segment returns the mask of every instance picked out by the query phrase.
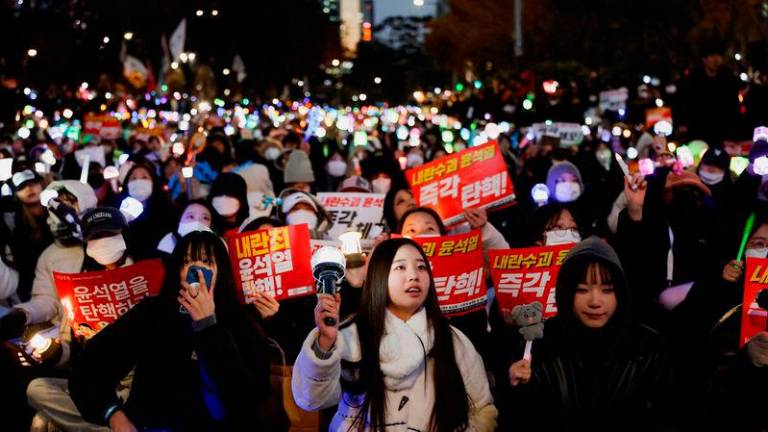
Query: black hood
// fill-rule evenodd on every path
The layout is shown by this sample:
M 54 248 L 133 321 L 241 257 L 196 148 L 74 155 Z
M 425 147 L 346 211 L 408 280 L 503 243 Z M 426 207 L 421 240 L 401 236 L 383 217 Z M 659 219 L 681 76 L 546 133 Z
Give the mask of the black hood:
M 590 263 L 599 262 L 605 264 L 610 270 L 617 299 L 617 309 L 607 326 L 618 328 L 626 327 L 630 321 L 630 295 L 625 274 L 618 256 L 612 247 L 596 236 L 592 236 L 576 245 L 568 254 L 561 267 L 556 284 L 556 301 L 559 315 L 564 324 L 568 327 L 572 325 L 583 327 L 573 313 L 573 302 L 577 285 L 582 282 L 587 267 Z

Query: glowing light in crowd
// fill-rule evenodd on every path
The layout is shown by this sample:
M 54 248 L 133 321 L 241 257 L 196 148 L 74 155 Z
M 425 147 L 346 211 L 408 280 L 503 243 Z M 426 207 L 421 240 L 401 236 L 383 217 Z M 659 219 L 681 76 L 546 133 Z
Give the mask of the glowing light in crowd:
M 319 138 L 324 138 L 327 134 L 327 132 L 325 128 L 323 127 L 317 127 L 317 129 L 315 129 L 315 136 Z
M 407 167 L 407 157 L 403 156 L 402 156 L 398 158 L 398 159 L 401 169 L 401 170 L 405 171 Z
M 656 106 L 660 108 L 664 106 L 664 101 L 660 98 L 656 98 L 655 101 Z
M 741 72 L 739 76 L 741 80 L 745 82 L 749 80 L 749 77 L 747 73 L 745 72 Z
M 474 137 L 472 143 L 473 146 L 476 146 L 484 144 L 488 142 L 488 138 L 485 134 L 481 134 Z
M 495 140 L 499 137 L 500 133 L 500 131 L 498 125 L 494 123 L 488 123 L 485 128 L 485 132 L 488 138 L 488 139 Z
M 416 101 L 416 102 L 421 103 L 424 101 L 425 96 L 423 92 L 421 91 L 415 91 L 413 94 L 413 96 Z
M 334 67 L 338 67 L 340 64 L 340 60 L 336 59 L 333 59 L 331 63 L 332 66 Z
M 691 150 L 686 146 L 681 146 L 677 148 L 676 153 L 677 159 L 682 163 L 683 169 L 694 165 L 694 156 Z
M 634 147 L 629 147 L 627 150 L 627 157 L 632 160 L 636 159 L 638 156 L 638 152 L 636 148 Z
M 143 204 L 139 201 L 131 197 L 126 197 L 123 201 L 120 206 L 120 210 L 129 217 L 129 221 L 136 219 L 142 213 L 144 209 Z
M 669 122 L 665 120 L 661 120 L 654 124 L 654 132 L 658 135 L 670 136 L 673 131 L 673 125 Z
M 642 79 L 643 83 L 648 84 L 650 84 L 652 79 L 651 78 L 649 75 L 644 75 Z
M 740 176 L 743 172 L 748 166 L 749 162 L 748 158 L 740 156 L 732 157 L 729 165 L 729 169 L 737 176 Z
M 541 206 L 547 203 L 549 199 L 549 188 L 544 184 L 540 183 L 535 185 L 534 185 L 531 191 L 531 195 L 534 202 L 540 206 Z
M 49 165 L 54 165 L 56 162 L 56 158 L 53 152 L 49 149 L 47 149 L 41 154 L 40 159 L 45 163 Z
M 132 32 L 128 32 L 124 33 L 124 39 L 131 41 L 134 35 Z
M 611 132 L 613 136 L 620 136 L 622 132 L 622 128 L 619 126 L 614 126 Z
M 25 139 L 29 138 L 31 131 L 26 127 L 21 127 L 17 132 L 18 137 Z
M 200 17 L 203 16 L 204 12 L 203 10 L 199 9 L 196 12 L 196 16 Z
M 525 99 L 522 104 L 523 108 L 526 110 L 531 110 L 533 107 L 533 101 L 532 101 L 529 99 Z
M 373 80 L 376 85 L 377 83 L 377 85 L 382 83 L 382 78 L 377 76 L 378 77 L 374 77 L 374 80 Z
M 441 134 L 442 138 L 442 141 L 446 143 L 452 143 L 454 139 L 454 135 L 452 131 L 448 130 L 444 130 Z
M 52 342 L 51 338 L 44 337 L 40 333 L 36 333 L 29 341 L 29 346 L 34 349 L 35 353 L 39 354 L 47 350 L 51 346 Z
M 32 58 L 37 56 L 38 52 L 36 49 L 30 49 L 27 51 L 27 55 Z
M 414 0 L 413 2 L 414 6 L 420 7 L 425 5 L 424 0 Z
M 622 133 L 622 136 L 627 139 L 631 137 L 631 133 L 632 133 L 630 129 L 624 129 Z
M 583 135 L 590 135 L 591 133 L 591 129 L 586 125 L 582 125 L 581 127 Z
M 127 153 L 122 153 L 118 158 L 118 164 L 121 165 L 128 161 L 127 160 L 131 156 Z
M 105 180 L 109 180 L 114 179 L 119 177 L 119 171 L 117 167 L 110 165 L 105 168 L 103 172 L 103 176 Z
M 667 145 L 668 149 L 671 153 L 676 153 L 677 145 L 677 144 L 673 142 L 669 142 Z
M 655 168 L 652 160 L 648 158 L 644 158 L 639 160 L 638 164 L 639 168 L 639 171 L 642 176 L 645 176 L 653 174 Z
M 341 250 L 343 254 L 347 255 L 358 254 L 362 253 L 361 243 L 362 233 L 355 231 L 348 231 L 338 236 L 338 238 L 341 242 Z
M 755 174 L 762 175 L 768 175 L 768 156 L 763 155 L 755 159 L 753 165 L 753 169 Z
M 110 38 L 108 36 L 104 36 L 102 40 L 104 44 L 108 44 L 110 42 Z
M 193 175 L 193 167 L 183 167 L 181 171 L 182 171 L 182 176 L 187 179 L 191 178 Z
M 547 80 L 542 83 L 542 85 L 545 92 L 545 93 L 550 94 L 550 95 L 556 93 L 559 87 L 559 82 L 555 80 Z
M 364 146 L 366 145 L 368 141 L 368 137 L 367 133 L 363 130 L 359 130 L 354 133 L 353 142 L 355 146 Z
M 215 17 L 216 16 L 218 16 L 219 12 L 217 9 L 214 9 L 211 11 L 211 15 Z
M 408 138 L 409 134 L 408 128 L 404 126 L 400 126 L 397 130 L 396 134 L 398 139 L 401 141 L 405 141 Z

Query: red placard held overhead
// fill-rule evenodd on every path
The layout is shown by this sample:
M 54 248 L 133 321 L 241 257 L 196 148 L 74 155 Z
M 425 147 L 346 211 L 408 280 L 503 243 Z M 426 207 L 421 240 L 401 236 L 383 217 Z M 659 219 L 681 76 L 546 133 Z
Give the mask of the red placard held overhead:
M 421 245 L 431 264 L 436 289 L 441 310 L 448 316 L 463 315 L 483 308 L 487 300 L 487 288 L 485 282 L 484 264 L 482 250 L 482 237 L 479 229 L 467 233 L 449 236 L 433 237 L 416 237 L 412 239 Z
M 113 270 L 77 273 L 53 273 L 55 284 L 62 304 L 67 311 L 70 322 L 75 333 L 80 336 L 90 337 L 124 314 L 145 297 L 159 294 L 162 286 L 165 270 L 161 260 L 156 259 L 139 262 L 133 265 Z
M 757 304 L 757 297 L 761 290 L 768 289 L 768 259 L 754 258 L 746 258 L 745 282 L 742 311 L 740 339 L 739 338 L 740 347 L 742 347 L 754 336 L 758 333 L 766 330 L 766 325 L 768 322 L 768 312 Z
M 122 128 L 119 120 L 111 115 L 106 114 L 86 113 L 83 120 L 84 125 L 83 130 L 83 135 L 96 135 L 108 139 L 117 139 L 122 133 Z
M 510 313 L 515 306 L 522 305 L 538 301 L 545 305 L 543 317 L 548 318 L 557 314 L 557 309 L 555 299 L 555 286 L 560 267 L 563 261 L 574 244 L 548 246 L 519 249 L 489 250 L 492 277 L 496 292 L 497 301 L 503 315 Z
M 406 171 L 406 176 L 414 194 L 414 198 L 420 205 L 435 209 L 447 226 L 462 222 L 464 210 L 468 208 L 492 208 L 511 203 L 515 197 L 513 186 L 497 142 L 493 141 L 451 154 L 429 163 Z
M 307 224 L 302 224 L 243 233 L 228 238 L 231 262 L 236 286 L 243 302 L 253 304 L 257 292 L 272 296 L 278 301 L 315 293 L 315 289 L 310 261 L 311 255 L 309 230 Z

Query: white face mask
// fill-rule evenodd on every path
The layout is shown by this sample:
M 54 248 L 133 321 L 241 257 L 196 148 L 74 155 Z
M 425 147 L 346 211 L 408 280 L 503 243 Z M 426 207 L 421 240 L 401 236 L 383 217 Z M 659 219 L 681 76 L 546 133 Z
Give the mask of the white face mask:
M 565 203 L 574 201 L 580 196 L 581 192 L 581 187 L 578 182 L 567 181 L 565 182 L 561 182 L 556 184 L 555 189 L 555 197 L 559 203 L 560 202 Z
M 764 258 L 768 257 L 768 247 L 764 247 L 762 248 L 750 248 L 746 249 L 745 254 L 746 257 L 753 258 Z
M 240 207 L 240 203 L 237 199 L 224 195 L 220 196 L 217 196 L 212 199 L 212 205 L 217 212 L 222 216 L 227 217 L 231 216 L 235 214 L 239 211 Z
M 153 184 L 151 180 L 145 179 L 136 179 L 128 182 L 128 191 L 130 196 L 140 201 L 144 201 L 148 199 L 152 194 Z
M 179 223 L 177 231 L 179 235 L 183 237 L 192 232 L 199 231 L 211 231 L 209 226 L 202 223 L 198 221 L 190 221 L 184 222 Z
M 87 241 L 86 253 L 98 263 L 102 265 L 106 265 L 116 263 L 124 254 L 126 250 L 126 245 L 123 236 L 120 234 L 99 239 Z
M 286 221 L 288 225 L 297 225 L 305 223 L 308 225 L 310 230 L 313 230 L 317 227 L 318 219 L 317 215 L 313 211 L 303 210 L 298 210 L 288 213 L 286 217 Z
M 611 155 L 612 153 L 610 149 L 605 148 L 597 151 L 596 156 L 597 161 L 602 165 L 604 169 L 609 170 L 611 162 Z
M 414 154 L 410 153 L 412 154 L 408 154 L 407 159 L 407 164 L 406 162 L 407 167 L 411 168 L 421 166 L 424 162 L 423 157 L 418 154 Z
M 347 169 L 347 165 L 344 161 L 338 160 L 330 160 L 327 165 L 327 170 L 328 174 L 334 177 L 341 177 L 345 175 Z
M 573 243 L 577 243 L 581 241 L 581 237 L 579 233 L 575 230 L 571 229 L 566 229 L 564 230 L 552 230 L 545 233 L 546 240 L 545 241 L 545 245 L 550 246 L 566 244 Z
M 276 160 L 281 154 L 282 153 L 279 148 L 275 147 L 270 147 L 264 151 L 264 158 L 270 161 Z
M 377 178 L 372 181 L 372 187 L 374 193 L 385 194 L 388 192 L 391 186 L 391 178 Z
M 723 173 L 712 173 L 705 171 L 700 171 L 699 176 L 703 183 L 709 186 L 718 184 L 723 181 L 725 174 Z

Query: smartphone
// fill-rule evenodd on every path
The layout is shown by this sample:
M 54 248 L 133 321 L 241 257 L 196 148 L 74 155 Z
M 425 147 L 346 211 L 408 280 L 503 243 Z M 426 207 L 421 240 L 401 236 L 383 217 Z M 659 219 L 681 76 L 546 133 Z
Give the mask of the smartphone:
M 199 266 L 190 266 L 187 273 L 186 278 L 186 282 L 191 285 L 196 284 L 200 285 L 200 281 L 198 271 L 202 272 L 206 284 L 206 288 L 210 290 L 212 282 L 213 274 L 212 270 L 208 268 Z M 184 307 L 180 305 L 179 307 L 179 311 L 186 314 L 188 313 Z

